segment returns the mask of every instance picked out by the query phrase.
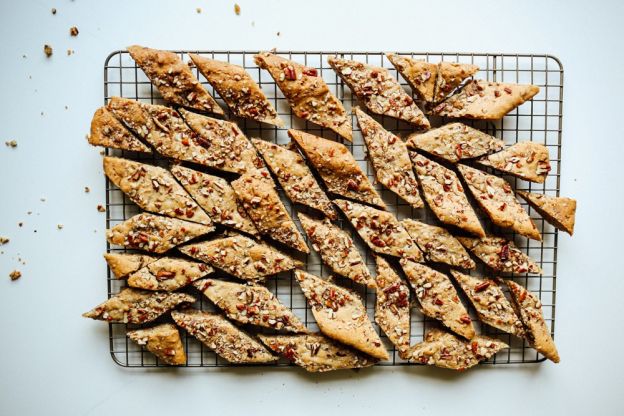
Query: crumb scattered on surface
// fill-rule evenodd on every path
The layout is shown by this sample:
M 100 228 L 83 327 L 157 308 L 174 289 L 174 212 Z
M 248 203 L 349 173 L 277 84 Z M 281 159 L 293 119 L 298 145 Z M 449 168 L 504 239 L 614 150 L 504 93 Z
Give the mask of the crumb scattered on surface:
M 69 56 L 73 54 L 74 54 L 74 50 L 72 49 L 68 49 L 67 51 L 67 55 Z
M 251 21 L 251 26 L 254 27 L 255 27 L 255 21 Z
M 44 51 L 45 55 L 49 58 L 52 56 L 53 52 L 53 50 L 51 46 L 47 44 L 45 44 L 44 47 Z
M 0 236 L 0 245 L 4 245 L 8 243 L 9 243 L 10 239 L 6 237 Z
M 41 197 L 40 200 L 42 202 L 46 202 L 46 198 L 45 197 Z
M 105 155 L 105 151 L 103 150 L 102 150 L 98 153 L 103 156 Z
M 90 191 L 90 188 L 87 186 L 84 187 L 84 192 L 87 193 L 91 192 Z
M 11 141 L 6 141 L 5 144 L 7 146 L 13 148 L 17 147 L 17 143 L 16 140 L 9 140 Z
M 24 53 L 22 56 L 23 59 L 26 59 L 27 57 L 26 53 L 25 55 Z
M 277 33 L 277 36 L 281 36 L 281 32 L 279 30 Z
M 65 110 L 68 110 L 68 106 L 66 106 L 68 105 L 64 106 Z
M 236 15 L 240 15 L 241 11 L 241 7 L 236 3 L 235 2 L 234 9 Z
M 57 224 L 57 229 L 61 230 L 65 227 L 64 226 L 63 224 Z
M 197 9 L 196 7 L 196 12 L 197 14 L 201 14 L 202 13 L 202 9 L 198 7 Z
M 71 36 L 75 37 L 78 36 L 79 32 L 78 28 L 76 26 L 72 26 L 69 31 Z
M 19 222 L 18 225 L 20 227 L 24 226 L 23 225 L 23 222 Z
M 21 272 L 17 270 L 13 270 L 9 275 L 9 276 L 13 282 L 14 281 L 18 279 L 22 276 Z
M 56 15 L 57 11 L 56 8 L 52 8 L 51 11 L 52 14 L 55 15 Z
M 27 215 L 31 215 L 32 213 L 32 211 L 28 211 L 27 214 Z
M 106 210 L 106 209 L 103 205 L 99 204 L 98 206 L 97 204 L 97 208 L 98 212 L 105 212 Z

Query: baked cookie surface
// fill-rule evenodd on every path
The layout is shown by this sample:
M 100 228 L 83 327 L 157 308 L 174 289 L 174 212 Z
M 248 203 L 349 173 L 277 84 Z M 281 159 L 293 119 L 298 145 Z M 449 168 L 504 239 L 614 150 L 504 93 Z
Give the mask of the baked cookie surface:
M 103 255 L 111 271 L 115 276 L 117 278 L 123 278 L 132 273 L 157 260 L 157 257 L 143 254 L 121 253 L 110 252 Z
M 547 176 L 551 169 L 548 149 L 543 145 L 529 141 L 517 143 L 499 152 L 488 155 L 481 158 L 476 161 L 478 164 L 491 167 L 501 172 L 507 173 L 525 180 L 537 183 L 544 183 Z
M 181 258 L 167 257 L 162 257 L 129 275 L 127 279 L 128 286 L 141 289 L 150 290 L 174 291 L 187 285 L 213 272 L 213 269 L 208 265 L 204 263 L 191 261 Z
M 458 241 L 489 267 L 500 272 L 541 274 L 542 272 L 539 266 L 528 256 L 517 248 L 513 242 L 500 237 L 489 236 L 479 239 L 475 238 L 461 237 L 457 237 Z
M 557 228 L 572 235 L 574 230 L 576 206 L 576 200 L 564 197 L 554 197 L 546 195 L 520 191 L 516 192 L 525 200 L 548 222 Z
M 428 62 L 407 57 L 391 53 L 385 54 L 388 59 L 407 82 L 420 99 L 429 102 L 433 101 L 437 78 L 438 64 Z
M 150 328 L 140 329 L 126 332 L 129 339 L 144 347 L 160 360 L 169 365 L 182 365 L 186 364 L 186 355 L 183 347 L 178 329 L 173 324 L 162 324 Z
M 88 137 L 88 142 L 95 146 L 101 146 L 124 150 L 147 153 L 151 153 L 151 149 L 134 136 L 106 107 L 100 107 L 94 114 L 91 123 L 90 133 Z

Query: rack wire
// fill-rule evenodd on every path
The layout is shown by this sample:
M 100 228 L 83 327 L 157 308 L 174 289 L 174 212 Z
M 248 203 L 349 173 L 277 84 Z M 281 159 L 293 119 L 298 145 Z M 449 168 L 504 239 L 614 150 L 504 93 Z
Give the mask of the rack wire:
M 502 139 L 509 145 L 525 139 L 544 144 L 549 150 L 552 169 L 544 184 L 535 184 L 502 174 L 515 188 L 559 197 L 560 182 L 563 91 L 563 69 L 559 59 L 549 55 L 489 53 L 406 52 L 398 54 L 431 62 L 447 61 L 476 64 L 481 69 L 474 77 L 491 81 L 534 84 L 540 87 L 539 94 L 495 123 L 466 122 Z M 280 128 L 234 117 L 212 88 L 194 67 L 195 74 L 226 112 L 226 118 L 237 122 L 248 137 L 259 137 L 278 144 L 288 143 L 287 128 L 304 130 L 320 136 L 342 141 L 335 133 L 312 123 L 296 118 L 270 75 L 256 66 L 253 61 L 254 51 L 176 51 L 185 62 L 189 60 L 188 52 L 236 64 L 245 68 L 258 83 L 287 125 Z M 477 209 L 487 232 L 508 238 L 539 264 L 543 271 L 543 275 L 513 274 L 498 274 L 513 279 L 538 295 L 542 303 L 545 318 L 554 337 L 558 232 L 525 203 L 521 201 L 542 233 L 543 242 L 536 242 L 492 225 L 481 211 Z M 165 104 L 157 91 L 126 51 L 115 51 L 107 57 L 104 67 L 104 86 L 105 104 L 114 95 L 154 104 Z M 276 51 L 281 55 L 316 69 L 349 113 L 358 101 L 326 62 L 328 56 L 336 55 L 388 68 L 407 91 L 412 91 L 405 81 L 400 77 L 382 52 L 326 52 Z M 111 323 L 109 327 L 110 354 L 116 363 L 125 367 L 167 367 L 147 351 L 127 339 L 126 331 L 137 326 Z M 498 338 L 509 344 L 508 348 L 482 364 L 536 363 L 546 359 L 523 340 L 480 323 L 468 301 L 463 298 L 480 333 Z M 319 330 L 291 271 L 267 279 L 267 287 L 312 330 Z M 110 228 L 141 211 L 107 179 L 106 184 L 106 227 Z M 218 367 L 239 366 L 223 360 L 190 335 L 181 330 L 187 357 L 187 367 Z M 375 184 L 391 212 L 401 219 L 409 217 L 436 224 L 435 216 L 427 209 L 414 209 L 391 192 Z M 354 128 L 353 143 L 344 142 L 374 183 L 374 172 L 365 157 L 365 146 L 356 121 L 352 119 Z M 411 313 L 411 343 L 420 342 L 427 330 L 438 325 L 435 321 L 426 317 L 414 306 Z M 375 292 L 337 276 L 336 282 L 361 294 L 371 321 L 374 313 Z M 306 270 L 326 278 L 331 272 L 314 252 L 307 256 L 290 251 L 291 255 L 304 261 Z M 107 149 L 106 154 L 127 157 L 167 167 L 169 161 L 159 156 Z M 350 232 L 373 275 L 375 267 L 371 252 L 345 220 L 336 223 Z M 386 117 L 375 117 L 389 130 L 404 137 L 415 129 L 409 124 Z M 377 364 L 383 366 L 406 365 L 384 335 L 375 325 L 392 358 Z M 109 297 L 119 292 L 126 285 L 108 270 L 107 283 Z M 194 289 L 185 289 L 198 296 L 197 308 L 214 311 L 214 306 Z M 279 189 L 282 200 L 297 223 L 296 211 L 308 212 L 305 207 L 292 205 Z M 483 265 L 471 274 L 492 275 Z M 107 252 L 122 252 L 127 250 L 107 244 Z M 229 175 L 194 166 L 199 169 L 231 179 Z M 293 365 L 281 360 L 275 364 L 263 365 L 269 367 Z M 432 124 L 439 125 L 448 120 L 432 117 Z M 155 323 L 171 321 L 168 316 L 163 316 Z M 396 270 L 401 270 L 395 261 L 391 260 Z

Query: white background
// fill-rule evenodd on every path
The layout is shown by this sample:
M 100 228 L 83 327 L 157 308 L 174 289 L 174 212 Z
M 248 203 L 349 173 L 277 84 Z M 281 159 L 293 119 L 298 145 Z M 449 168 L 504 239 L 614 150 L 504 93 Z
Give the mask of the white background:
M 424 414 L 479 413 L 518 414 L 624 414 L 622 351 L 623 337 L 622 208 L 622 156 L 624 152 L 622 92 L 624 59 L 622 51 L 624 2 L 458 1 L 429 2 L 357 1 L 240 1 L 242 15 L 235 16 L 232 3 L 200 0 L 171 2 L 141 1 L 0 1 L 0 234 L 12 239 L 0 256 L 0 415 L 152 414 L 320 414 L 323 409 L 332 413 Z M 379 368 L 358 373 L 346 372 L 316 376 L 293 370 L 127 370 L 114 365 L 108 353 L 107 327 L 79 316 L 102 299 L 105 294 L 104 215 L 95 211 L 104 196 L 100 154 L 84 140 L 93 110 L 103 103 L 103 62 L 108 53 L 134 43 L 165 49 L 255 49 L 467 51 L 549 53 L 559 56 L 565 69 L 562 174 L 562 194 L 579 199 L 575 237 L 560 236 L 557 292 L 557 342 L 563 362 L 523 366 L 485 366 L 460 374 L 429 368 Z M 54 56 L 47 60 L 42 52 L 45 42 L 54 46 Z M 17 267 L 24 276 L 12 283 L 7 275 Z M 75 24 L 81 32 L 77 38 L 69 37 L 69 28 Z M 16 150 L 3 146 L 10 138 L 18 141 Z M 75 49 L 75 55 L 66 56 L 67 48 Z

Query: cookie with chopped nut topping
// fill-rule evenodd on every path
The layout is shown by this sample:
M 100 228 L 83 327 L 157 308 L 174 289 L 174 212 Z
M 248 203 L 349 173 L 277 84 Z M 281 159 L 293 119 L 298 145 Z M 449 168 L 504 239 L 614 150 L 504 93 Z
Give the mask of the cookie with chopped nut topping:
M 491 326 L 500 330 L 520 337 L 524 337 L 524 329 L 522 323 L 504 294 L 501 288 L 495 280 L 486 278 L 479 278 L 461 273 L 451 269 L 451 274 L 461 287 L 474 307 L 481 321 Z
M 525 326 L 527 338 L 531 346 L 550 360 L 556 363 L 560 361 L 559 354 L 543 316 L 542 305 L 540 299 L 534 294 L 530 292 L 525 288 L 511 280 L 505 280 L 504 282 L 508 287 L 512 296 L 513 305 Z
M 276 190 L 275 185 L 267 170 L 263 169 L 247 173 L 231 183 L 236 195 L 259 232 L 279 242 L 304 253 L 310 252 L 303 237 L 300 233 L 281 200 Z
M 384 258 L 376 256 L 376 265 L 377 275 L 375 279 L 377 287 L 376 293 L 375 314 L 375 321 L 384 332 L 388 338 L 397 349 L 400 357 L 403 358 L 410 345 L 410 314 L 409 289 L 407 285 L 392 268 Z
M 301 321 L 266 288 L 262 286 L 240 284 L 212 279 L 205 279 L 194 282 L 193 285 L 218 307 L 223 310 L 226 316 L 231 319 L 242 323 L 296 333 L 307 333 L 308 331 Z
M 399 83 L 386 68 L 374 66 L 356 61 L 342 59 L 331 55 L 328 59 L 328 63 L 351 90 L 365 105 L 370 111 L 376 114 L 384 115 L 403 120 L 425 129 L 430 127 L 429 121 L 414 101 L 403 89 Z
M 527 255 L 518 249 L 513 242 L 500 237 L 488 236 L 480 239 L 463 237 L 457 237 L 458 241 L 463 245 L 488 266 L 496 271 L 514 273 L 530 273 L 541 274 L 542 272 L 539 266 Z
M 189 67 L 175 53 L 135 45 L 127 47 L 128 51 L 136 63 L 144 72 L 166 101 L 182 106 L 221 115 L 225 114 L 222 110 L 193 74 Z
M 538 241 L 542 240 L 541 235 L 533 221 L 517 200 L 511 186 L 504 179 L 484 172 L 465 165 L 459 164 L 458 168 L 473 195 L 480 206 L 484 210 L 495 225 L 505 228 L 509 228 L 524 236 Z
M 301 265 L 297 261 L 264 243 L 259 243 L 241 235 L 236 235 L 204 242 L 194 243 L 179 247 L 180 252 L 207 263 L 240 279 L 253 282 L 261 282 L 271 275 L 294 269 Z
M 195 297 L 184 293 L 156 291 L 157 292 L 128 288 L 124 288 L 118 294 L 114 295 L 106 301 L 88 312 L 84 313 L 83 317 L 110 322 L 116 322 L 140 324 L 150 322 L 154 320 L 163 314 L 179 305 L 186 303 L 192 303 L 196 301 Z
M 210 217 L 213 222 L 219 224 L 236 229 L 255 236 L 258 232 L 244 209 L 237 199 L 234 190 L 225 179 L 184 167 L 180 165 L 175 165 L 170 168 L 171 172 L 184 188 Z
M 336 370 L 364 368 L 374 365 L 378 360 L 336 342 L 320 334 L 294 335 L 267 335 L 259 334 L 259 339 L 273 351 L 309 372 L 324 372 Z
M 140 329 L 126 332 L 129 339 L 144 347 L 161 361 L 170 365 L 182 365 L 186 364 L 186 355 L 183 347 L 178 329 L 172 324 L 162 324 L 150 328 Z
M 433 212 L 439 220 L 446 224 L 455 226 L 480 237 L 486 236 L 476 214 L 469 202 L 462 186 L 456 174 L 442 165 L 414 152 L 410 153 L 418 179 L 421 185 L 424 197 Z
M 329 192 L 338 195 L 380 207 L 385 208 L 385 204 L 353 156 L 345 146 L 339 143 L 316 136 L 302 131 L 290 129 L 288 134 L 302 150 L 308 161 L 319 173 Z
M 278 116 L 276 111 L 266 97 L 259 86 L 246 71 L 243 67 L 226 62 L 211 59 L 194 54 L 189 54 L 191 59 L 201 73 L 215 89 L 230 109 L 236 116 L 274 125 L 280 127 L 284 127 L 284 122 Z
M 163 253 L 178 245 L 200 236 L 214 231 L 214 227 L 167 217 L 159 216 L 151 214 L 143 213 L 134 216 L 123 222 L 114 226 L 112 229 L 107 230 L 107 241 L 112 244 L 157 253 Z
M 213 272 L 213 268 L 204 263 L 190 261 L 185 259 L 170 257 L 163 257 L 149 264 L 135 272 L 129 275 L 127 280 L 128 286 L 148 290 L 154 290 L 173 291 L 185 286 Z
M 401 265 L 410 284 L 413 288 L 422 310 L 423 314 L 438 320 L 449 329 L 465 338 L 470 339 L 475 336 L 475 330 L 468 312 L 460 300 L 458 294 L 449 277 L 445 274 L 439 272 L 425 265 L 408 260 L 402 259 Z
M 425 255 L 427 260 L 436 263 L 442 263 L 466 269 L 474 269 L 476 265 L 459 241 L 449 233 L 446 229 L 407 218 L 400 222 Z
M 433 101 L 437 77 L 438 64 L 431 63 L 391 53 L 385 55 L 392 64 L 408 83 L 412 89 L 420 99 L 429 102 Z
M 493 82 L 484 80 L 473 80 L 465 84 L 461 90 L 433 108 L 432 114 L 452 118 L 465 118 L 489 120 L 498 120 L 523 103 L 533 98 L 539 91 L 539 87 L 532 85 L 525 85 Z
M 103 167 L 105 175 L 138 206 L 146 211 L 208 225 L 212 223 L 210 218 L 187 193 L 184 189 L 174 178 L 170 172 L 163 168 L 126 159 L 106 156 L 103 160 Z
M 433 101 L 438 102 L 444 99 L 456 89 L 465 80 L 479 71 L 479 67 L 475 65 L 470 64 L 447 62 L 440 62 L 438 66 L 436 82 L 435 95 Z
M 470 340 L 464 340 L 448 332 L 437 329 L 432 329 L 425 336 L 424 341 L 411 347 L 407 354 L 410 362 L 429 365 L 433 365 L 438 367 L 462 371 L 477 365 L 479 362 L 490 358 L 503 349 L 509 348 L 508 345 L 496 339 L 479 335 Z
M 239 128 L 236 123 L 212 118 L 181 109 L 180 112 L 185 121 L 196 134 L 195 140 L 207 152 L 203 164 L 224 171 L 242 174 L 263 167 L 264 164 L 251 143 Z
M 90 133 L 88 137 L 88 142 L 95 146 L 101 146 L 124 150 L 147 153 L 151 153 L 151 149 L 134 136 L 106 107 L 100 107 L 95 112 L 91 122 Z
M 293 61 L 284 58 L 269 52 L 263 52 L 254 56 L 254 61 L 259 67 L 268 71 L 287 100 L 294 114 L 299 117 L 332 130 L 348 141 L 352 141 L 352 127 L 349 115 L 344 108 L 341 101 L 331 93 L 327 85 L 315 68 L 310 68 Z
M 528 192 L 518 191 L 517 193 L 524 199 L 548 222 L 557 228 L 568 233 L 569 235 L 573 234 L 575 220 L 576 204 L 576 200 L 564 197 L 556 197 Z
M 475 162 L 481 165 L 491 167 L 497 170 L 520 178 L 531 182 L 544 183 L 547 176 L 551 169 L 548 150 L 544 145 L 530 141 L 526 141 L 517 143 L 499 152 L 480 158 Z
M 438 128 L 422 133 L 414 133 L 408 136 L 406 140 L 407 147 L 423 151 L 430 154 L 446 160 L 452 163 L 456 163 L 461 160 L 474 158 L 504 149 L 504 142 L 501 140 L 459 122 L 447 124 Z
M 389 356 L 372 324 L 367 315 L 366 310 L 360 298 L 352 292 L 301 270 L 295 270 L 295 276 L 299 283 L 303 292 L 309 303 L 313 314 L 321 332 L 327 336 L 379 359 L 388 360 Z
M 313 249 L 319 253 L 323 262 L 327 264 L 331 269 L 335 273 L 372 288 L 376 287 L 375 282 L 368 269 L 364 259 L 356 247 L 350 235 L 332 223 L 326 218 L 322 220 L 314 219 L 302 213 L 297 213 L 301 224 L 312 244 Z
M 282 146 L 259 139 L 251 139 L 253 144 L 277 179 L 287 196 L 292 202 L 308 206 L 321 212 L 325 215 L 332 219 L 337 219 L 337 214 L 325 192 L 320 187 L 304 160 L 298 152 L 290 150 Z
M 419 262 L 425 261 L 422 253 L 404 228 L 392 213 L 353 202 L 338 199 L 333 201 L 347 217 L 350 221 L 360 236 L 372 250 L 378 253 L 398 257 L 407 258 Z
M 176 324 L 182 328 L 220 356 L 232 363 L 265 363 L 274 361 L 278 358 L 271 354 L 261 343 L 217 313 L 189 309 L 182 311 L 175 311 L 171 314 Z
M 115 276 L 117 278 L 121 279 L 134 272 L 157 260 L 158 258 L 153 256 L 141 254 L 119 253 L 110 252 L 112 253 L 105 253 L 104 257 L 110 269 Z
M 355 112 L 368 152 L 368 156 L 375 170 L 377 181 L 389 189 L 416 208 L 424 207 L 418 188 L 418 184 L 415 178 L 407 148 L 404 142 L 398 137 L 386 130 L 376 121 L 356 106 Z

